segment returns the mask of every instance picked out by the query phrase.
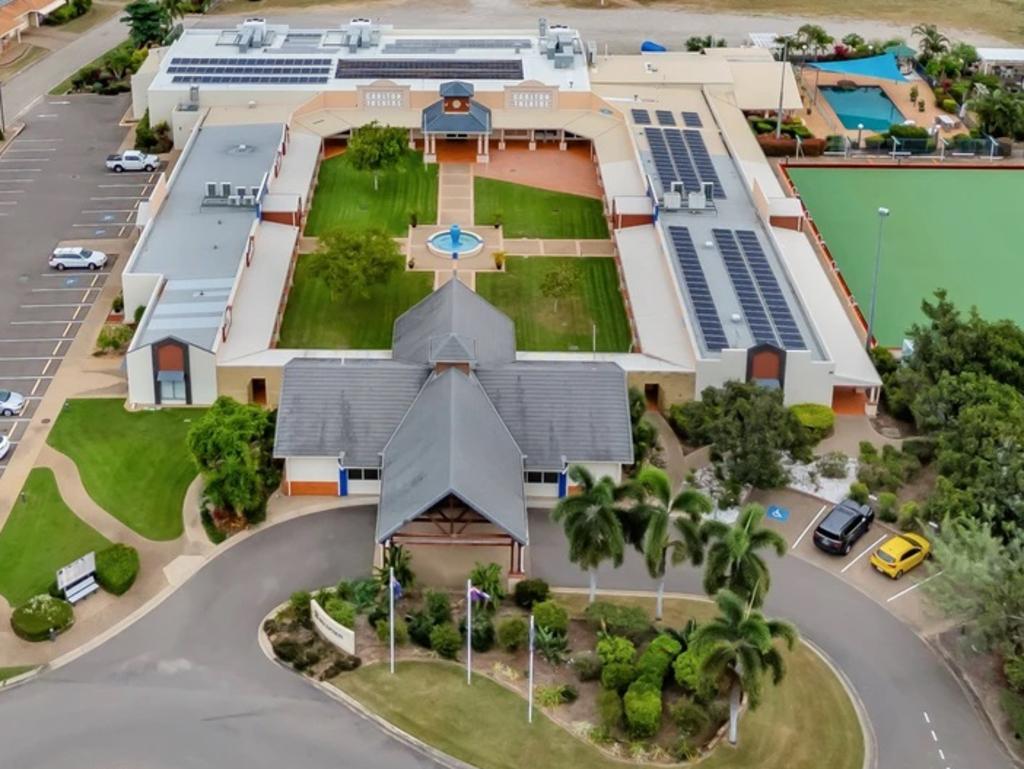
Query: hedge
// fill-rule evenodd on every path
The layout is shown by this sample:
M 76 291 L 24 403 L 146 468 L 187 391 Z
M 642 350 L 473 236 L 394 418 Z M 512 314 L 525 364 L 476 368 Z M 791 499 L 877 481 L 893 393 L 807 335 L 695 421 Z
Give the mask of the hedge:
M 96 579 L 102 588 L 115 595 L 122 595 L 132 586 L 137 576 L 140 566 L 139 556 L 136 549 L 122 543 L 117 543 L 96 553 L 95 561 L 96 565 Z
M 44 594 L 31 598 L 13 611 L 10 622 L 15 633 L 24 640 L 35 642 L 49 639 L 51 630 L 57 633 L 63 632 L 74 624 L 74 614 L 71 604 L 63 600 Z
M 650 618 L 643 608 L 636 606 L 626 606 L 599 601 L 587 606 L 584 615 L 587 621 L 595 631 L 604 631 L 610 634 L 623 636 L 636 643 L 640 642 L 650 635 L 652 626 Z
M 651 683 L 661 688 L 666 674 L 672 666 L 673 662 L 682 650 L 681 642 L 666 634 L 662 634 L 653 640 L 640 656 L 636 664 L 638 677 Z
M 617 663 L 630 664 L 634 662 L 636 654 L 635 646 L 631 641 L 623 637 L 606 635 L 597 642 L 596 651 L 603 664 L 608 665 Z
M 569 620 L 567 610 L 552 600 L 547 600 L 533 605 L 533 612 L 536 626 L 555 632 L 565 634 L 568 630 Z
M 660 727 L 662 709 L 661 688 L 644 680 L 639 680 L 631 684 L 623 699 L 626 723 L 630 735 L 635 738 L 647 738 L 653 736 Z
M 597 696 L 597 705 L 600 721 L 602 726 L 609 730 L 613 730 L 621 724 L 623 715 L 623 710 L 622 699 L 616 690 L 603 690 Z
M 527 645 L 529 633 L 527 624 L 521 617 L 509 617 L 500 621 L 496 630 L 498 644 L 506 651 L 514 652 Z
M 814 443 L 818 443 L 832 433 L 835 420 L 835 413 L 829 406 L 815 403 L 794 404 L 790 409 L 804 428 Z
M 516 584 L 514 590 L 514 600 L 517 605 L 523 608 L 529 609 L 536 604 L 547 600 L 550 592 L 549 584 L 541 579 L 526 579 Z
M 763 153 L 768 157 L 789 156 L 795 156 L 797 152 L 797 142 L 795 138 L 789 138 L 785 137 L 777 138 L 773 135 L 767 134 L 761 134 L 756 137 Z M 810 138 L 802 140 L 801 151 L 804 156 L 815 157 L 823 155 L 826 148 L 826 140 L 822 138 Z
M 431 649 L 444 659 L 455 659 L 461 646 L 462 641 L 459 632 L 451 622 L 435 626 L 430 633 L 430 641 Z
M 351 629 L 355 629 L 356 607 L 350 602 L 337 597 L 332 597 L 327 600 L 323 606 L 324 611 L 336 622 L 344 627 Z
M 626 689 L 636 678 L 636 667 L 631 663 L 612 663 L 604 665 L 601 671 L 601 684 L 604 689 L 613 690 L 617 691 Z

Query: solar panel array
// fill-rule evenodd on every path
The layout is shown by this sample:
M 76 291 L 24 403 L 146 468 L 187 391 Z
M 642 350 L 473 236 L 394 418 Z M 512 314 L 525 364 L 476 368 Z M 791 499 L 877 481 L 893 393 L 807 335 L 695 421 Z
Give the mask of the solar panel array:
M 173 57 L 168 64 L 167 73 L 173 76 L 171 82 L 187 84 L 223 84 L 227 83 L 248 84 L 326 84 L 330 77 L 332 60 L 327 58 L 270 57 L 264 58 L 215 58 Z
M 631 109 L 631 115 L 634 123 L 638 125 L 651 125 L 651 120 L 649 112 L 647 110 L 639 109 Z
M 687 128 L 702 128 L 703 126 L 699 113 L 689 111 L 685 111 L 681 113 L 684 124 Z
M 806 344 L 794 319 L 788 303 L 755 233 L 749 230 L 737 230 L 736 235 L 755 279 L 782 344 L 785 349 L 806 349 Z
M 702 188 L 702 182 L 711 182 L 714 186 L 713 191 L 714 197 L 721 199 L 726 197 L 703 140 L 698 132 L 648 127 L 645 132 L 657 173 L 664 189 L 669 190 L 673 182 L 682 182 L 685 192 L 699 192 Z M 691 134 L 695 135 L 696 139 L 691 138 Z
M 778 346 L 778 339 L 768 316 L 766 308 L 745 260 L 736 241 L 733 231 L 715 228 L 712 232 L 743 311 L 746 321 L 756 344 L 770 344 Z
M 466 49 L 489 49 L 493 50 L 506 49 L 532 49 L 532 42 L 528 39 L 500 39 L 468 38 L 457 38 L 453 39 L 402 39 L 386 44 L 380 49 L 383 54 L 400 53 L 451 53 Z
M 676 122 L 673 113 L 667 110 L 656 110 L 655 115 L 660 126 L 675 126 Z
M 718 351 L 726 348 L 728 344 L 718 312 L 688 228 L 679 226 L 669 226 L 667 230 L 696 316 L 697 323 L 707 349 Z
M 386 78 L 403 78 L 449 80 L 523 80 L 522 60 L 502 60 L 400 59 L 387 60 L 375 59 L 340 59 L 337 64 L 336 77 L 343 79 Z

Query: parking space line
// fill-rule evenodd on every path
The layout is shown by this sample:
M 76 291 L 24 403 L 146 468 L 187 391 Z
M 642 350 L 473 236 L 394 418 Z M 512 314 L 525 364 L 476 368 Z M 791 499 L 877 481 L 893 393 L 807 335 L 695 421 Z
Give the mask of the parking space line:
M 87 214 L 117 213 L 134 213 L 136 209 L 133 208 L 129 209 L 94 209 L 84 210 L 80 213 Z
M 18 137 L 15 143 L 42 143 L 63 142 L 65 138 L 34 138 Z
M 55 271 L 39 274 L 40 277 L 59 278 L 66 278 L 70 276 L 61 271 L 55 270 Z M 94 276 L 102 276 L 112 274 L 108 271 L 95 271 L 88 273 Z
M 5 361 L 50 361 L 56 359 L 62 359 L 63 356 L 44 356 L 14 357 L 0 356 L 0 362 Z
M 57 341 L 51 354 L 55 356 L 58 352 L 60 348 L 60 346 L 64 340 L 60 340 L 62 341 Z
M 0 183 L 30 183 L 36 181 L 31 178 L 24 178 L 6 179 L 0 178 Z M 4 173 L 7 172 L 0 168 L 0 173 Z
M 60 320 L 40 320 L 38 321 L 11 321 L 11 325 L 51 325 L 80 322 L 81 324 L 81 320 L 76 321 L 74 320 L 70 321 Z M 63 332 L 66 336 L 67 331 Z
M 41 379 L 53 379 L 53 376 L 33 375 L 5 376 L 0 375 L 0 381 L 29 381 Z
M 51 303 L 29 304 L 24 304 L 19 306 L 20 309 L 60 308 L 69 308 L 78 307 L 91 304 L 91 302 L 76 302 L 74 303 Z
M 71 292 L 101 290 L 101 287 L 95 287 L 91 285 L 90 286 L 74 287 L 75 286 L 67 287 L 32 288 L 32 293 L 55 292 L 60 292 L 64 291 Z
M 791 550 L 795 550 L 809 530 L 812 528 L 817 520 L 827 508 L 829 505 L 823 505 L 795 541 L 791 547 Z
M 132 187 L 135 188 L 145 188 L 149 186 L 148 183 L 141 182 L 139 183 L 122 183 L 102 184 L 98 184 L 97 187 L 102 189 Z
M 41 152 L 56 152 L 58 148 L 36 148 L 22 149 L 15 147 L 11 147 L 5 152 L 9 154 L 12 153 Z
M 22 194 L 26 191 L 18 188 L 13 190 L 0 190 L 0 194 Z
M 887 604 L 907 594 L 930 581 L 936 577 L 940 576 L 944 571 L 939 571 L 923 580 L 914 584 L 909 587 L 886 599 Z
M 37 337 L 35 338 L 6 338 L 0 339 L 0 343 L 16 343 L 21 342 L 30 343 L 55 342 L 72 341 L 64 337 Z
M 55 360 L 56 359 L 52 358 L 51 359 L 47 361 L 41 373 L 41 376 L 47 374 L 47 372 L 52 364 L 53 360 Z
M 845 566 L 841 569 L 840 573 L 844 573 L 857 563 L 862 558 L 867 554 L 875 549 L 886 537 L 886 535 L 884 535 L 875 542 L 866 548 Z
M 85 228 L 92 229 L 108 227 L 132 225 L 134 222 L 117 222 L 104 221 L 100 222 L 97 222 L 85 224 L 73 224 L 72 227 L 77 228 Z
M 30 395 L 35 395 L 35 394 L 41 383 L 41 379 L 37 379 L 30 392 Z

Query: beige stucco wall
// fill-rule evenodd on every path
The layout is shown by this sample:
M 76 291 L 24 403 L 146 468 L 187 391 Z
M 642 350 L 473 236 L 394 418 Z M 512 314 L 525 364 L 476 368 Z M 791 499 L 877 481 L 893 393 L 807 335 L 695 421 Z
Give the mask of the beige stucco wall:
M 154 403 L 155 399 L 152 365 L 152 348 L 147 346 L 128 353 L 126 357 L 126 366 L 128 378 L 129 396 L 129 405 L 150 405 Z
M 257 366 L 253 367 L 239 366 L 219 366 L 217 370 L 217 386 L 219 394 L 227 396 L 243 403 L 248 403 L 250 399 L 250 381 L 255 378 L 261 378 L 266 381 L 267 407 L 276 408 L 279 401 L 283 371 L 283 366 Z
M 631 371 L 627 375 L 628 385 L 643 392 L 645 385 L 659 385 L 658 409 L 665 411 L 673 404 L 680 403 L 695 399 L 696 395 L 696 376 L 694 372 L 653 372 Z
M 464 589 L 469 574 L 476 563 L 497 563 L 505 574 L 509 572 L 510 555 L 508 546 L 408 545 L 407 549 L 412 556 L 412 568 L 419 583 Z

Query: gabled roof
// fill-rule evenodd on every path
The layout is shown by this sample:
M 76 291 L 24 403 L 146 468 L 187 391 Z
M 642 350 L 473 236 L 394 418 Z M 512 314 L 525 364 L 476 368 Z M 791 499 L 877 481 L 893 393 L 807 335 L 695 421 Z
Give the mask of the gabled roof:
M 456 80 L 443 83 L 440 86 L 439 91 L 441 98 L 468 98 L 473 96 L 475 92 L 474 86 L 470 83 Z
M 345 464 L 350 467 L 379 467 L 381 453 L 417 395 L 429 373 L 427 367 L 386 360 L 293 359 L 285 366 L 277 420 L 274 457 L 336 457 L 339 451 L 345 451 Z
M 438 101 L 424 109 L 422 115 L 422 128 L 424 132 L 467 133 L 471 134 L 490 133 L 491 115 L 490 109 L 474 101 L 470 101 L 468 112 L 444 112 L 444 100 Z
M 377 518 L 376 539 L 381 542 L 449 496 L 454 496 L 522 544 L 528 541 L 522 453 L 474 375 L 450 369 L 428 380 L 384 450 L 380 499 Z
M 632 431 L 629 418 L 628 395 L 625 372 L 615 363 L 553 362 L 518 362 L 495 369 L 477 369 L 479 380 L 501 418 L 526 456 L 524 465 L 529 469 L 559 469 L 564 457 L 570 461 L 633 463 Z
M 513 323 L 509 318 L 458 280 L 452 280 L 426 297 L 395 320 L 392 348 L 395 360 L 425 364 L 433 363 L 432 356 L 434 351 L 432 340 L 453 335 L 465 340 L 475 340 L 475 348 L 470 348 L 475 354 L 476 363 L 481 366 L 496 366 L 515 361 L 515 332 Z
M 429 340 L 430 346 L 429 363 L 473 363 L 476 359 L 475 349 L 477 340 L 454 333 L 449 333 L 433 337 Z

